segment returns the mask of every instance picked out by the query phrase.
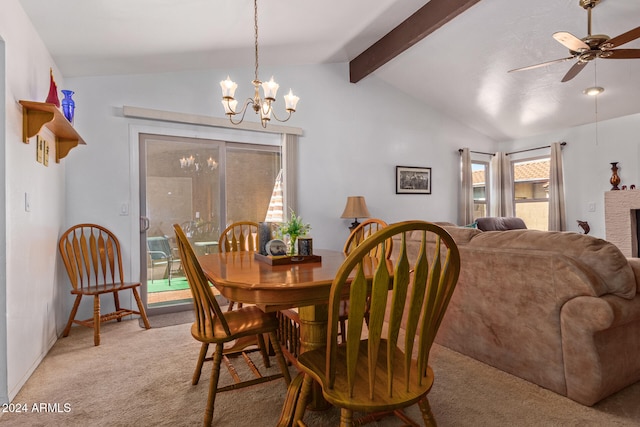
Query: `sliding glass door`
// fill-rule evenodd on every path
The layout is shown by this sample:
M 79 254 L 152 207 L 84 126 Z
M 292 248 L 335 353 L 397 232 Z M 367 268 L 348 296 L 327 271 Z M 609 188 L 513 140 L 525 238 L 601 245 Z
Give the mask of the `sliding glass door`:
M 189 238 L 196 253 L 201 255 L 218 251 L 217 242 L 221 232 L 231 222 L 247 220 L 254 221 L 264 221 L 276 178 L 281 168 L 280 146 L 260 145 L 168 136 L 140 134 L 141 184 L 140 209 L 143 235 L 141 252 L 147 255 L 142 258 L 141 273 L 145 300 L 150 313 L 190 309 L 191 295 L 181 267 L 176 245 L 173 224 L 180 224 Z

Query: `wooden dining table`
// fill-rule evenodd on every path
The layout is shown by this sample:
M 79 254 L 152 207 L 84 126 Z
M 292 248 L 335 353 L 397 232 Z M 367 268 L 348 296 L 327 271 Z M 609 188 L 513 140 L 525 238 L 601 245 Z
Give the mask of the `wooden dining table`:
M 272 312 L 287 308 L 320 305 L 327 306 L 331 285 L 337 271 L 347 256 L 342 252 L 331 250 L 315 250 L 313 254 L 321 257 L 320 262 L 304 262 L 281 265 L 273 265 L 257 259 L 253 251 L 230 252 L 201 255 L 198 259 L 206 276 L 223 296 L 230 300 L 258 305 L 264 312 Z
M 258 259 L 252 251 L 220 253 L 202 255 L 198 258 L 205 275 L 220 293 L 229 300 L 250 304 L 254 304 L 266 312 L 274 312 L 291 308 L 297 308 L 300 321 L 300 353 L 326 345 L 329 295 L 332 282 L 336 274 L 346 257 L 343 252 L 331 250 L 314 250 L 314 255 L 321 256 L 321 262 L 302 262 L 283 265 L 273 265 Z M 326 409 L 330 405 L 323 399 L 319 386 L 312 391 L 309 407 L 317 410 Z M 296 401 L 294 395 L 298 392 L 299 382 L 294 381 L 290 387 L 285 404 Z M 347 297 L 349 289 L 345 287 Z

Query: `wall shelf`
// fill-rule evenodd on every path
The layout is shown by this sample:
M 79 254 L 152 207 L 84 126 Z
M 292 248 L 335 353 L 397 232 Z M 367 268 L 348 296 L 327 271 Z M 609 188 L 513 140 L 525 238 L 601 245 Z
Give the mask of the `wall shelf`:
M 43 126 L 47 128 L 55 135 L 56 141 L 56 162 L 59 163 L 61 159 L 67 156 L 70 150 L 80 144 L 86 145 L 86 143 L 58 108 L 54 104 L 32 101 L 20 100 L 19 102 L 23 107 L 23 143 L 29 143 L 29 139 L 39 133 Z

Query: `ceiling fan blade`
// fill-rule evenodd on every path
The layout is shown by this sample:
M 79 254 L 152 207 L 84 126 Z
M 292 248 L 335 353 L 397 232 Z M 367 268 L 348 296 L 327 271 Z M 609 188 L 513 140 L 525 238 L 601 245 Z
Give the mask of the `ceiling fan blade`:
M 514 72 L 528 70 L 537 68 L 557 63 L 562 62 L 576 58 L 574 57 L 576 56 L 572 56 L 564 58 L 545 62 L 520 68 L 510 70 L 507 72 Z
M 620 35 L 610 39 L 604 43 L 600 48 L 609 49 L 614 48 L 634 40 L 640 38 L 640 27 L 631 30 Z
M 566 32 L 557 32 L 553 34 L 553 38 L 573 52 L 580 52 L 590 50 L 590 47 L 582 40 L 570 33 Z
M 601 56 L 602 58 L 611 59 L 631 59 L 640 58 L 640 49 L 617 49 L 611 50 L 606 51 L 608 56 Z
M 587 62 L 585 61 L 577 61 L 569 70 L 565 75 L 561 81 L 562 82 L 566 82 L 572 79 L 586 66 Z

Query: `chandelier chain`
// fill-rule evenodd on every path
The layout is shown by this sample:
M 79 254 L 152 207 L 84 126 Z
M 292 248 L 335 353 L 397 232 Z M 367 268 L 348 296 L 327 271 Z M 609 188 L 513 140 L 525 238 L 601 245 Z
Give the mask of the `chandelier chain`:
M 257 0 L 254 0 L 254 21 L 255 43 L 255 80 L 258 81 L 258 68 L 259 64 L 258 57 L 258 17 Z

